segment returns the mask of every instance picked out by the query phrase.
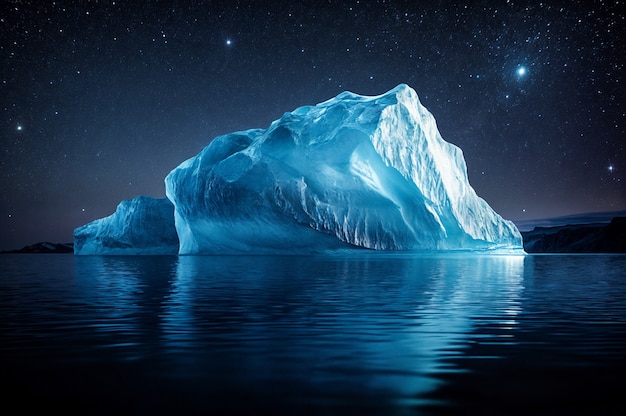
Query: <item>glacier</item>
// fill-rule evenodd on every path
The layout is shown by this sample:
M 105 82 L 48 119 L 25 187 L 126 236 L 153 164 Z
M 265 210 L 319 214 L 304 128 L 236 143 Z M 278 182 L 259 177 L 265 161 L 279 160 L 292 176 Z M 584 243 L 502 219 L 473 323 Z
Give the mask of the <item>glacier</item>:
M 146 196 L 140 196 L 134 199 L 122 201 L 112 215 L 91 222 L 74 230 L 74 255 L 177 255 L 179 247 L 179 243 L 174 222 L 174 206 L 168 199 L 164 198 L 159 199 Z
M 179 254 L 234 254 L 309 253 L 356 248 L 382 250 L 478 250 L 523 252 L 521 235 L 513 223 L 502 218 L 470 186 L 462 150 L 441 138 L 433 115 L 421 104 L 415 91 L 404 83 L 386 93 L 376 96 L 364 96 L 347 92 L 314 106 L 304 106 L 286 113 L 267 128 L 237 132 L 217 137 L 197 155 L 185 161 L 165 177 L 166 195 L 174 207 L 174 221 L 179 243 Z

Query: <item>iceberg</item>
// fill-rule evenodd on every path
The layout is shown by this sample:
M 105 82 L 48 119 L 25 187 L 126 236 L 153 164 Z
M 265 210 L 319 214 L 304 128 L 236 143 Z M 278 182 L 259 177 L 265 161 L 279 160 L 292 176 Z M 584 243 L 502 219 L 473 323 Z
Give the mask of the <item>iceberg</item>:
M 158 199 L 145 196 L 140 196 L 131 200 L 122 201 L 118 206 L 114 214 L 104 218 L 98 219 L 74 230 L 74 255 L 174 255 L 178 253 L 179 244 L 174 222 L 174 207 L 168 199 L 164 198 Z
M 420 102 L 416 92 L 404 83 L 386 93 L 376 96 L 363 96 L 348 92 L 314 106 L 305 106 L 286 113 L 267 128 L 237 132 L 217 137 L 197 155 L 184 162 L 168 174 L 165 180 L 167 198 L 173 203 L 175 228 L 180 243 L 179 254 L 255 254 L 320 252 L 353 248 L 384 250 L 478 250 L 523 251 L 521 235 L 513 223 L 503 219 L 470 186 L 462 150 L 442 139 L 432 115 Z M 149 234 L 168 224 L 169 219 L 154 216 L 165 225 L 146 224 Z M 125 226 L 125 222 L 111 219 L 102 224 L 110 227 Z M 90 241 L 83 241 L 83 247 L 90 247 Z

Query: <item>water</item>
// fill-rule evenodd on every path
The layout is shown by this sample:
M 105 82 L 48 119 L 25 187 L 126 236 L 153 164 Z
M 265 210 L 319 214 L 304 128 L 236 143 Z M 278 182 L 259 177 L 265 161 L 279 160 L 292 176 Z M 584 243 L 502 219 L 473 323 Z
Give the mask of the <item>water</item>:
M 364 253 L 350 256 L 176 257 L 76 257 L 69 255 L 0 255 L 0 361 L 5 409 L 17 404 L 22 413 L 40 408 L 72 414 L 382 414 L 624 414 L 623 381 L 626 365 L 626 256 L 592 255 L 508 256 L 417 255 Z

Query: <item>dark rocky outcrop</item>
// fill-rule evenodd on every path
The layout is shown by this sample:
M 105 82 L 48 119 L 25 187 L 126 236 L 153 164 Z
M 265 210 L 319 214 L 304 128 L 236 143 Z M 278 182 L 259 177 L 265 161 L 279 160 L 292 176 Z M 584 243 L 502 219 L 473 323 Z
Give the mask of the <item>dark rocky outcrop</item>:
M 0 253 L 7 254 L 26 254 L 30 253 L 45 254 L 73 253 L 73 243 L 64 243 L 64 244 L 45 242 L 41 242 L 26 246 L 20 249 L 5 251 Z
M 590 224 L 577 224 L 553 227 L 537 227 L 530 231 L 522 232 L 525 251 L 529 253 L 626 253 L 626 217 L 616 217 L 608 224 L 600 223 Z

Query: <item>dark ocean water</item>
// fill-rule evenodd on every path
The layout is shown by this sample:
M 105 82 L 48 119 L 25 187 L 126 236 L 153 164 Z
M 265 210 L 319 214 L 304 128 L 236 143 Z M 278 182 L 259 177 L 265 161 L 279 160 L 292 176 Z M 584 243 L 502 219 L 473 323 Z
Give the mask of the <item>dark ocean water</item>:
M 434 414 L 626 414 L 626 256 L 594 255 L 484 256 L 361 253 L 348 255 L 233 257 L 75 257 L 71 255 L 0 255 L 0 365 L 4 409 L 16 405 L 20 413 L 43 408 L 49 413 L 80 414 Z

